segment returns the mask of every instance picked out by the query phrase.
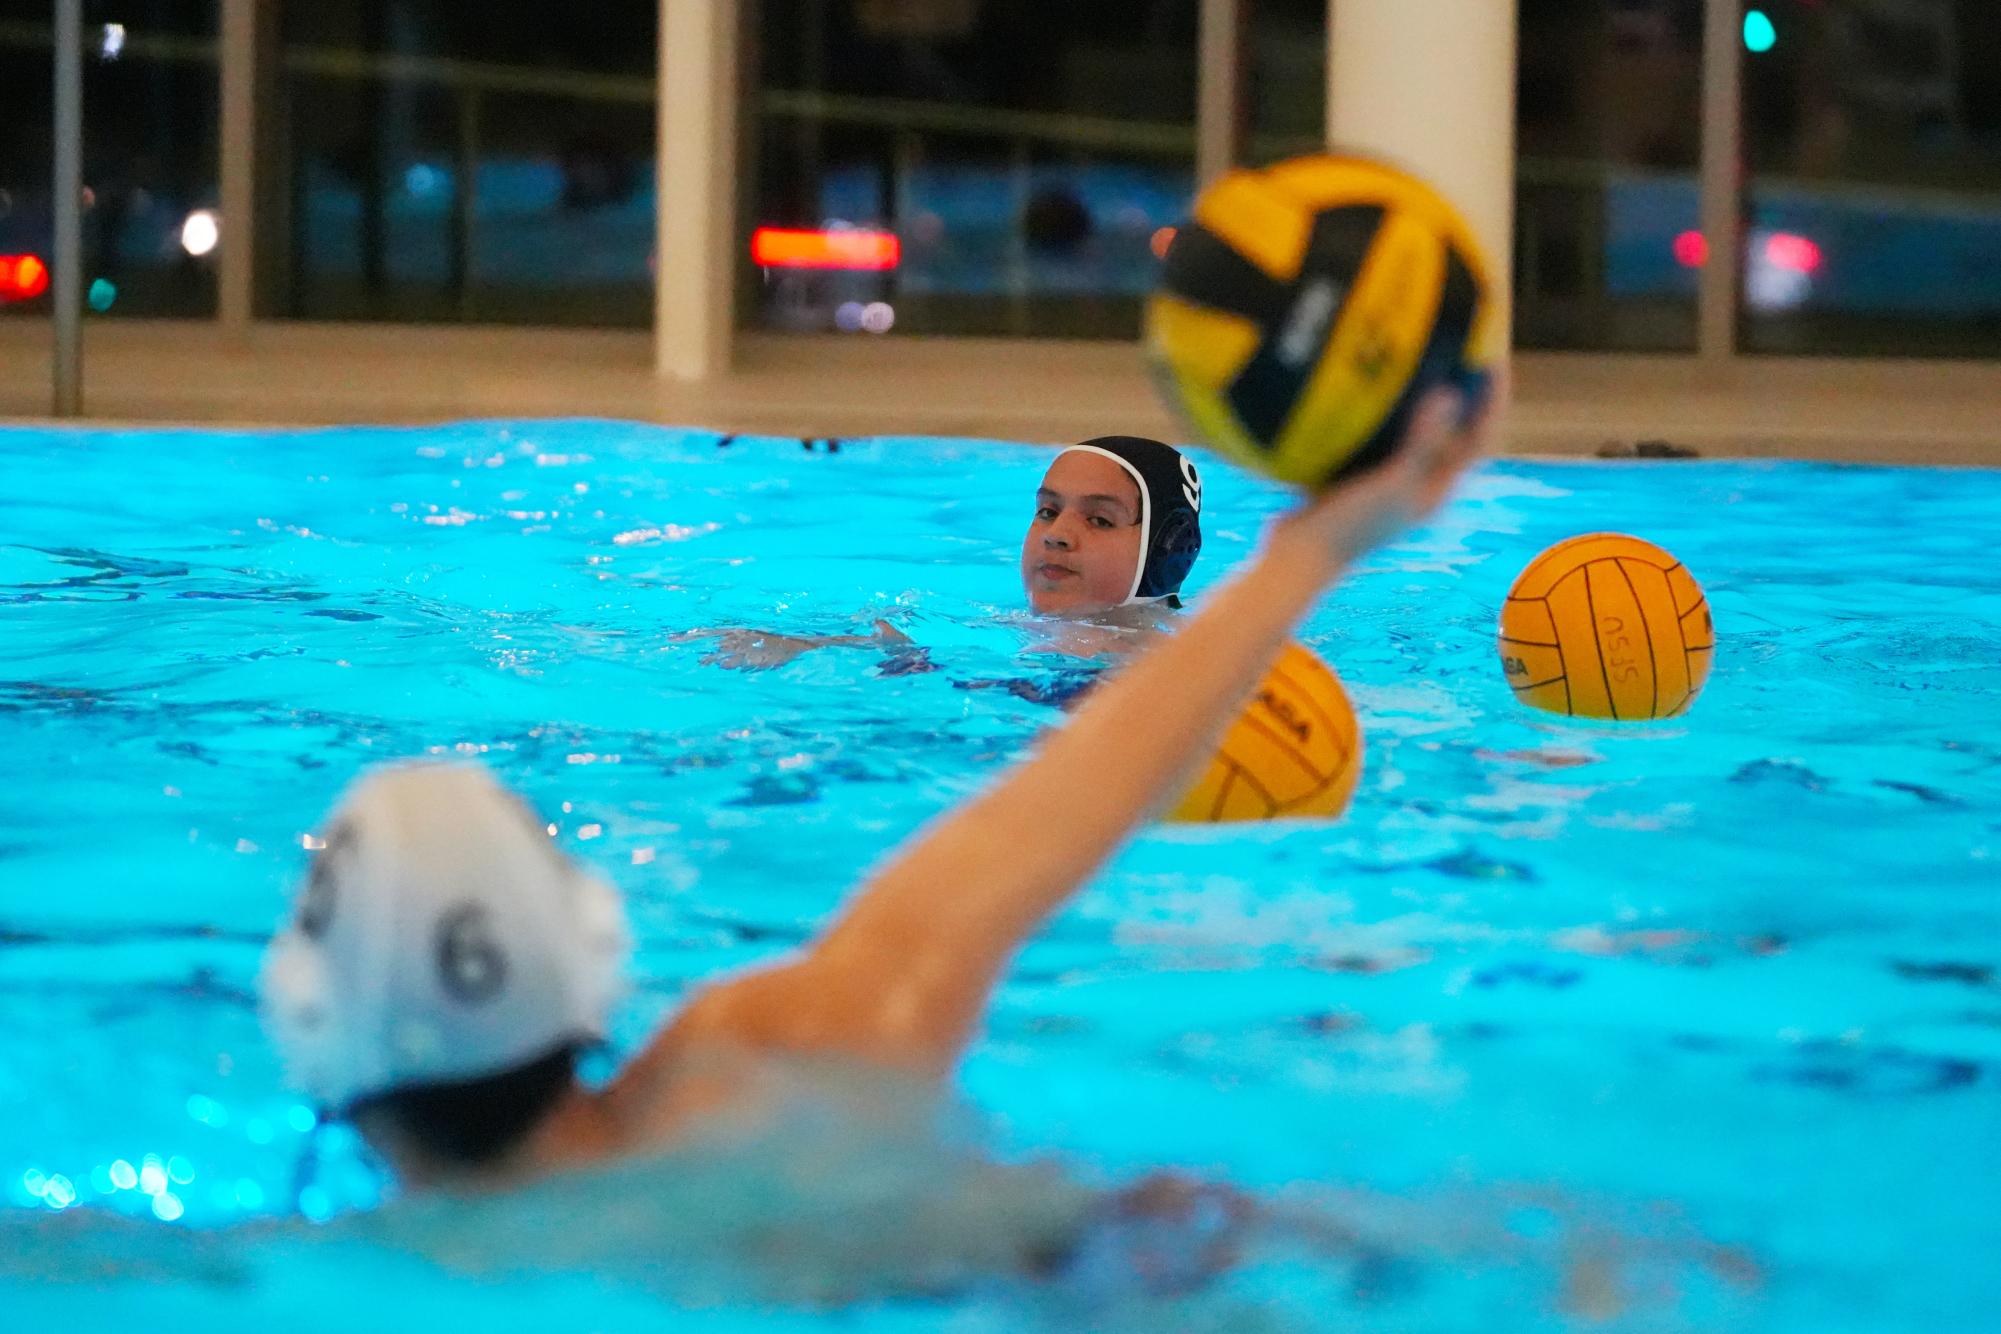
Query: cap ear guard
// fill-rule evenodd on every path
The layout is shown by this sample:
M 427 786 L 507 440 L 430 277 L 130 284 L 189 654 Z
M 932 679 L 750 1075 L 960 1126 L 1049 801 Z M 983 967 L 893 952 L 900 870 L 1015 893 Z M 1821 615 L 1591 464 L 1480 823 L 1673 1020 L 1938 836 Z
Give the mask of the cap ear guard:
M 1177 594 L 1199 555 L 1201 543 L 1198 519 L 1192 510 L 1176 509 L 1165 516 L 1157 527 L 1150 547 L 1145 556 L 1145 576 L 1137 595 L 1140 599 L 1173 597 Z

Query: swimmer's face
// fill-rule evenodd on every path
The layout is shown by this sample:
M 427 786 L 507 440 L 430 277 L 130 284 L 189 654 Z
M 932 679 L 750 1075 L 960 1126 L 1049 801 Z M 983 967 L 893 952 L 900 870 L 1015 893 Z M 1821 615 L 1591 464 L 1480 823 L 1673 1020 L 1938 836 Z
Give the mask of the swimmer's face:
M 1062 454 L 1045 475 L 1036 496 L 1036 510 L 1023 543 L 1020 572 L 1031 608 L 1039 614 L 1089 615 L 1122 605 L 1130 594 L 1141 553 L 1141 501 L 1137 485 L 1123 468 L 1109 458 L 1083 451 Z

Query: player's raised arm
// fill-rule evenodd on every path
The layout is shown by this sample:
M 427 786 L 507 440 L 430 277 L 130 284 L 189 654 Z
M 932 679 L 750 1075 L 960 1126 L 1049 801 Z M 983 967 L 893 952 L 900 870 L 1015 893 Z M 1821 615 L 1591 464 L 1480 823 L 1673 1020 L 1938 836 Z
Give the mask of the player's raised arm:
M 797 1053 L 838 1054 L 913 1071 L 945 1073 L 973 1035 L 995 981 L 1025 938 L 1114 852 L 1136 825 L 1180 794 L 1302 616 L 1355 557 L 1436 507 L 1493 430 L 1498 392 L 1470 426 L 1457 426 L 1458 395 L 1439 389 L 1414 414 L 1405 442 L 1387 462 L 1275 521 L 1260 552 L 1181 627 L 1120 670 L 1029 758 L 984 793 L 914 836 L 862 885 L 830 929 L 798 957 L 715 986 L 698 996 L 663 1037 L 663 1048 L 707 1039 Z

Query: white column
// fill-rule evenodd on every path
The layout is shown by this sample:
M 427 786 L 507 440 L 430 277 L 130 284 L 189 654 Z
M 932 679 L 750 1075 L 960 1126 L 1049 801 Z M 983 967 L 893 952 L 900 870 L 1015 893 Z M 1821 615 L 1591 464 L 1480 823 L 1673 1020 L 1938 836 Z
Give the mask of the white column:
M 735 319 L 737 122 L 741 0 L 660 0 L 659 109 L 657 175 L 657 269 L 655 285 L 655 372 L 662 377 L 694 381 L 725 374 L 730 368 Z
M 1243 68 L 1249 54 L 1244 50 L 1242 0 L 1201 0 L 1197 74 L 1196 188 L 1205 188 L 1237 165 L 1241 146 L 1243 114 Z
M 1505 288 L 1511 273 L 1514 206 L 1517 0 L 1329 0 L 1328 133 L 1331 145 L 1389 159 L 1427 178 L 1461 209 L 1487 249 Z
M 220 96 L 219 175 L 221 238 L 218 248 L 218 320 L 225 337 L 234 340 L 246 339 L 253 316 L 253 276 L 255 271 L 256 105 L 259 0 L 222 0 L 220 16 Z
M 1703 53 L 1701 180 L 1701 229 L 1707 244 L 1707 257 L 1700 273 L 1698 293 L 1698 352 L 1705 361 L 1729 360 L 1736 352 L 1739 267 L 1743 244 L 1740 208 L 1740 173 L 1743 6 L 1712 0 L 1706 6 Z

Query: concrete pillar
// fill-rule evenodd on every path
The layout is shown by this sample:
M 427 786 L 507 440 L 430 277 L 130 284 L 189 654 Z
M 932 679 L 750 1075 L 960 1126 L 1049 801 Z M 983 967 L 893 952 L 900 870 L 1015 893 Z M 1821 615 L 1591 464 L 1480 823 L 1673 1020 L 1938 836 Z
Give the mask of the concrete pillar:
M 1245 0 L 1201 0 L 1197 74 L 1196 188 L 1205 188 L 1240 163 L 1244 135 L 1243 74 L 1248 55 L 1245 49 Z
M 258 143 L 256 94 L 259 82 L 259 0 L 222 0 L 220 16 L 220 91 L 219 178 L 221 237 L 218 247 L 218 321 L 225 336 L 234 341 L 246 340 L 253 317 L 257 235 L 256 218 Z
M 735 320 L 737 141 L 742 0 L 660 0 L 659 110 L 657 172 L 657 266 L 655 282 L 655 371 L 661 377 L 697 381 L 725 374 L 730 369 Z
M 1741 141 L 1742 71 L 1743 61 L 1742 6 L 1713 0 L 1706 7 L 1703 52 L 1701 183 L 1701 227 L 1708 253 L 1700 274 L 1698 294 L 1698 352 L 1705 361 L 1718 362 L 1730 359 L 1737 351 L 1738 288 L 1743 249 Z
M 1427 178 L 1462 210 L 1487 249 L 1505 287 L 1510 285 L 1514 209 L 1517 0 L 1329 0 L 1328 135 L 1332 145 L 1389 159 Z

